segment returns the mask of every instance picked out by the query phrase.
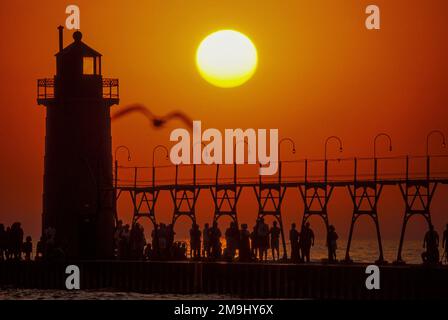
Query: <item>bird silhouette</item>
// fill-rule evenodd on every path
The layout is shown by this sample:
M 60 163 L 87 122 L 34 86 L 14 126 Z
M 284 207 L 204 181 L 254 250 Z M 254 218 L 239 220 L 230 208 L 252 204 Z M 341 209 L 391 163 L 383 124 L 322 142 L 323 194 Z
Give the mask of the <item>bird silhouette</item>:
M 157 116 L 152 113 L 148 108 L 141 104 L 133 104 L 126 106 L 112 115 L 111 118 L 113 121 L 133 113 L 139 113 L 145 116 L 154 128 L 161 128 L 165 126 L 167 122 L 171 121 L 176 119 L 182 121 L 188 128 L 192 129 L 192 120 L 184 113 L 180 111 L 174 111 L 170 112 L 163 116 Z

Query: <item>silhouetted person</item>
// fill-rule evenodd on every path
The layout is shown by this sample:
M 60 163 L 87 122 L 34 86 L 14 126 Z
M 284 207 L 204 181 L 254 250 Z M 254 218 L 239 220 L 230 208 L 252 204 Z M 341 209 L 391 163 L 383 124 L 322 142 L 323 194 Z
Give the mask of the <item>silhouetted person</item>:
M 170 248 L 170 255 L 171 259 L 176 260 L 184 260 L 188 257 L 186 257 L 187 251 L 187 247 L 185 242 L 179 242 L 177 241 L 173 243 L 173 244 Z
M 174 229 L 172 224 L 168 224 L 166 227 L 167 243 L 168 251 L 171 248 L 174 242 L 175 234 Z
M 439 244 L 439 237 L 438 233 L 434 230 L 434 226 L 430 223 L 429 229 L 425 235 L 423 244 L 423 248 L 426 248 L 426 251 L 422 253 L 422 259 L 424 263 L 438 263 L 439 261 L 439 252 L 438 248 Z
M 26 239 L 25 243 L 23 245 L 23 252 L 25 255 L 25 259 L 26 261 L 30 261 L 31 260 L 32 248 L 32 240 L 31 236 L 27 236 Z
M 9 226 L 6 228 L 5 235 L 5 254 L 6 260 L 7 260 L 11 259 L 12 255 L 12 246 L 11 233 L 11 229 Z
M 209 235 L 211 250 L 211 256 L 215 259 L 217 259 L 221 257 L 221 239 L 220 241 L 221 236 L 221 232 L 219 228 L 218 227 L 218 223 L 214 221 L 212 228 L 211 227 L 209 231 Z
M 260 218 L 258 221 L 257 228 L 257 236 L 259 243 L 259 250 L 258 254 L 260 261 L 267 260 L 267 253 L 269 245 L 269 226 L 264 222 L 264 218 Z
M 122 220 L 119 220 L 115 228 L 114 235 L 114 249 L 116 257 L 119 258 L 119 243 L 121 236 L 121 235 L 123 228 L 123 224 Z
M 191 258 L 200 258 L 201 254 L 201 232 L 198 225 L 196 223 L 192 223 L 192 227 L 190 230 L 190 254 Z
M 44 258 L 45 244 L 44 236 L 42 235 L 37 243 L 36 248 L 35 260 L 41 260 Z
M 11 247 L 14 259 L 19 260 L 21 259 L 21 255 L 23 242 L 23 228 L 22 230 L 21 225 L 18 221 L 11 226 L 10 233 L 12 234 L 10 235 Z
M 182 242 L 180 246 L 180 258 L 181 260 L 185 260 L 187 257 L 186 258 L 187 250 L 187 246 L 185 242 Z
M 269 230 L 271 240 L 270 242 L 273 260 L 275 261 L 276 259 L 276 253 L 277 255 L 277 261 L 279 258 L 279 239 L 281 230 L 280 229 L 277 225 L 277 221 L 274 221 L 273 223 L 273 227 L 271 227 L 270 232 Z
M 254 226 L 251 233 L 250 232 L 251 248 L 251 256 L 255 259 L 257 258 L 257 254 L 259 247 L 259 238 L 257 233 L 258 219 L 257 222 Z
M 231 222 L 229 228 L 227 228 L 225 234 L 226 242 L 225 257 L 230 261 L 234 259 L 239 243 L 239 231 L 235 222 Z
M 299 244 L 299 239 L 300 235 L 298 231 L 296 229 L 296 224 L 292 222 L 290 233 L 289 233 L 291 249 L 291 261 L 294 262 L 298 262 L 300 261 Z
M 6 259 L 7 243 L 7 236 L 5 228 L 3 224 L 0 224 L 0 261 L 2 261 Z
M 448 225 L 447 223 L 446 228 L 443 233 L 442 248 L 444 248 L 444 261 L 447 262 L 448 262 Z
M 143 258 L 143 253 L 146 243 L 146 241 L 144 233 L 144 229 L 142 225 L 138 223 L 135 223 L 131 231 L 130 238 L 131 254 L 133 259 L 135 259 L 139 260 Z
M 126 259 L 129 257 L 130 237 L 130 231 L 129 229 L 130 227 L 127 223 L 122 230 L 119 242 L 119 255 L 120 259 Z
M 247 224 L 242 224 L 241 227 L 239 245 L 239 260 L 243 262 L 246 262 L 251 260 L 250 238 L 250 233 L 249 233 Z
M 205 223 L 203 231 L 203 238 L 202 236 L 203 242 L 203 256 L 207 258 L 210 258 L 210 231 L 209 224 L 207 223 Z
M 49 226 L 44 230 L 42 242 L 43 250 L 43 258 L 47 260 L 54 260 L 58 255 L 58 249 L 56 245 L 56 239 L 55 241 L 56 233 L 56 229 Z
M 159 230 L 159 226 L 158 224 L 154 224 L 154 228 L 152 232 L 151 231 L 152 245 L 152 258 L 159 258 L 160 254 L 159 243 L 159 238 L 158 234 Z
M 160 258 L 164 259 L 168 259 L 169 253 L 170 248 L 168 247 L 167 230 L 165 223 L 161 223 L 159 228 L 158 231 L 158 243 L 160 254 Z
M 144 260 L 152 260 L 153 258 L 153 252 L 151 243 L 148 243 L 145 248 L 144 253 Z
M 327 237 L 327 242 L 326 240 L 328 251 L 328 258 L 329 262 L 333 262 L 336 261 L 336 256 L 337 244 L 338 236 L 333 225 L 329 225 L 329 231 Z
M 139 223 L 136 223 L 134 224 L 133 224 L 130 231 L 129 244 L 129 250 L 130 258 L 133 259 L 138 259 L 137 240 L 138 234 L 137 236 Z
M 302 259 L 307 262 L 310 262 L 310 252 L 311 246 L 314 246 L 314 233 L 312 229 L 310 228 L 310 224 L 311 223 L 307 222 L 304 227 L 301 234 L 301 243 Z

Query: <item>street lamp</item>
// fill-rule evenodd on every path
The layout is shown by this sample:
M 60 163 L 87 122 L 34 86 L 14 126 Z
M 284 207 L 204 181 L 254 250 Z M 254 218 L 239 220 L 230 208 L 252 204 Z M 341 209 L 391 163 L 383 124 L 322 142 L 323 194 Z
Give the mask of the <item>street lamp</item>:
M 278 153 L 279 163 L 281 160 L 281 144 L 285 142 L 290 142 L 292 146 L 292 153 L 294 154 L 296 153 L 296 149 L 294 141 L 290 138 L 287 137 L 280 140 L 278 146 Z
M 392 141 L 391 136 L 385 133 L 380 133 L 376 135 L 374 139 L 374 179 L 376 182 L 377 178 L 377 162 L 378 164 L 377 157 L 377 146 L 376 148 L 378 138 L 382 137 L 383 136 L 387 138 L 389 143 L 389 152 L 393 151 L 392 150 Z
M 327 148 L 329 141 L 334 140 L 338 141 L 339 145 L 339 152 L 341 152 L 343 151 L 343 147 L 342 140 L 337 136 L 331 136 L 327 138 L 325 142 L 324 159 L 325 181 L 326 183 L 327 179 L 328 166 L 327 153 Z
M 115 172 L 114 182 L 115 186 L 114 195 L 115 216 L 116 224 L 118 223 L 118 217 L 116 207 L 117 196 L 118 178 L 118 165 L 117 154 L 120 149 L 125 149 L 127 152 L 128 156 L 127 160 L 130 161 L 131 161 L 131 155 L 130 151 L 128 147 L 124 145 L 121 145 L 117 147 L 114 152 Z
M 392 149 L 392 141 L 390 135 L 389 135 L 385 133 L 380 133 L 376 135 L 374 139 L 374 159 L 378 158 L 377 157 L 377 151 L 376 153 L 377 148 L 376 147 L 378 138 L 382 137 L 383 136 L 387 138 L 389 142 L 389 150 L 391 153 Z
M 327 148 L 329 141 L 333 139 L 338 141 L 339 145 L 339 152 L 341 152 L 343 151 L 343 147 L 342 140 L 337 136 L 331 136 L 327 138 L 325 142 L 325 162 L 327 159 Z
M 153 148 L 152 159 L 152 166 L 154 169 L 155 165 L 155 157 L 156 151 L 160 148 L 164 149 L 166 153 L 166 158 L 167 160 L 169 156 L 169 152 L 167 148 L 163 145 L 157 145 L 157 146 Z
M 292 148 L 292 153 L 294 154 L 296 153 L 296 149 L 295 142 L 290 138 L 286 137 L 286 138 L 281 139 L 278 144 L 278 157 L 279 169 L 278 167 L 279 173 L 279 184 L 281 181 L 281 147 L 282 143 L 287 142 L 288 142 L 291 144 Z
M 442 147 L 444 148 L 446 147 L 446 143 L 445 136 L 443 132 L 439 130 L 432 130 L 432 131 L 428 133 L 427 137 L 426 146 L 426 156 L 429 157 L 430 155 L 429 150 L 430 138 L 435 134 L 439 134 L 442 138 Z
M 131 155 L 130 151 L 128 147 L 124 145 L 122 145 L 118 146 L 115 150 L 114 155 L 115 161 L 117 161 L 117 154 L 120 149 L 125 149 L 127 151 L 128 157 L 128 161 L 131 161 Z
M 128 156 L 127 160 L 130 161 L 131 161 L 131 155 L 130 151 L 128 147 L 124 145 L 121 145 L 116 148 L 114 153 L 115 165 L 115 189 L 117 188 L 118 180 L 118 163 L 117 154 L 119 150 L 124 149 L 127 151 Z

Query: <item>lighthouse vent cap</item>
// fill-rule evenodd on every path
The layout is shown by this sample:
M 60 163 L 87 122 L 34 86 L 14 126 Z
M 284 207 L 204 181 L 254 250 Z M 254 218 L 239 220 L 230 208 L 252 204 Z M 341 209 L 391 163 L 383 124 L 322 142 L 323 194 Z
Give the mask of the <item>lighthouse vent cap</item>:
M 79 31 L 77 31 L 73 33 L 73 38 L 75 41 L 76 42 L 80 42 L 82 38 L 82 33 Z

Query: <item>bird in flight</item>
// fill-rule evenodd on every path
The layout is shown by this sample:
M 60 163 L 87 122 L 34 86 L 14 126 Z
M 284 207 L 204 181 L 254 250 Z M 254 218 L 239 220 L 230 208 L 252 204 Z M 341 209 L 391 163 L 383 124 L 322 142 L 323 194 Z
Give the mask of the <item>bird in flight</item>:
M 161 128 L 165 126 L 168 121 L 175 120 L 179 120 L 185 124 L 188 128 L 192 129 L 192 120 L 184 113 L 180 111 L 174 111 L 170 112 L 163 116 L 157 116 L 153 114 L 150 110 L 143 105 L 139 104 L 132 104 L 123 108 L 115 113 L 111 116 L 112 121 L 116 120 L 132 113 L 139 113 L 145 116 L 154 128 Z

